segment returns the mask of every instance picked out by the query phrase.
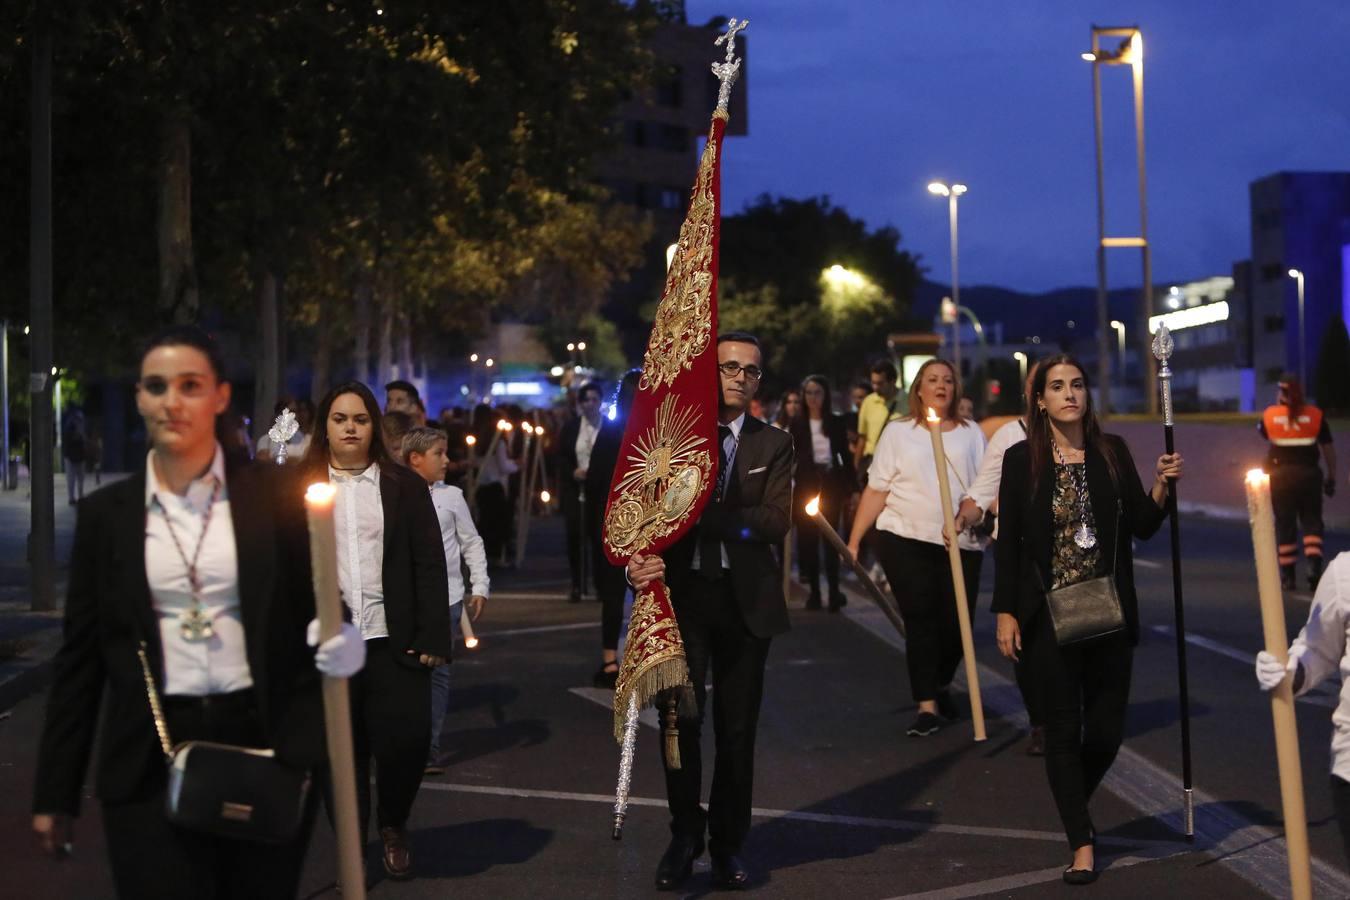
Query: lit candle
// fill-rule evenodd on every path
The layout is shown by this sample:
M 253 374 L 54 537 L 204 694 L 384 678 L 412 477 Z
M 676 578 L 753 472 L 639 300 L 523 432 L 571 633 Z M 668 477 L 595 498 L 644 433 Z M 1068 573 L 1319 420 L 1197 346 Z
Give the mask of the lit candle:
M 363 849 L 359 838 L 356 781 L 349 695 L 346 679 L 323 676 L 322 683 L 327 747 L 333 784 L 335 825 L 339 848 L 338 859 L 340 880 L 351 896 L 364 900 Z M 334 514 L 336 489 L 326 481 L 309 485 L 305 495 L 315 602 L 321 643 L 338 634 L 343 620 L 338 584 L 338 571 Z
M 876 605 L 881 608 L 902 637 L 906 636 L 904 625 L 897 609 L 893 607 L 868 574 L 866 570 L 849 551 L 843 539 L 820 512 L 820 496 L 815 496 L 804 507 L 806 514 L 812 518 L 820 532 L 831 546 L 852 569 Z
M 1312 897 L 1307 826 L 1291 678 L 1287 676 L 1279 686 L 1270 692 L 1292 893 L 1295 900 L 1305 900 Z M 1246 488 L 1266 651 L 1287 665 L 1287 637 L 1282 590 L 1280 584 L 1274 518 L 1271 500 L 1269 475 L 1259 469 L 1253 469 L 1246 474 Z
M 929 428 L 938 479 L 942 515 L 958 617 L 975 741 L 985 741 L 986 735 L 969 607 L 954 520 L 954 512 L 948 475 L 948 463 L 942 436 L 942 419 L 931 406 L 927 411 L 927 423 Z
M 465 605 L 462 609 L 460 623 L 466 648 L 471 649 L 476 649 L 479 644 L 479 640 L 474 633 L 472 626 L 468 608 Z

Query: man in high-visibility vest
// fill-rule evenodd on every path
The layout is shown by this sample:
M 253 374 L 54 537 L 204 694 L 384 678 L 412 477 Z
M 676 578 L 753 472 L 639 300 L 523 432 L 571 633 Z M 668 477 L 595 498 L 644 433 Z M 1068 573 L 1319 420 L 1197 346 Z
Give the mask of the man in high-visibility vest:
M 1299 526 L 1303 532 L 1303 552 L 1308 565 L 1310 591 L 1315 589 L 1323 570 L 1323 540 L 1322 495 L 1333 496 L 1335 489 L 1336 463 L 1331 434 L 1322 410 L 1304 402 L 1302 385 L 1295 376 L 1287 374 L 1280 379 L 1277 403 L 1266 408 L 1257 429 L 1271 444 L 1267 459 L 1267 468 L 1270 474 L 1282 584 L 1287 590 L 1295 587 Z M 1325 478 L 1319 464 L 1322 458 L 1326 463 Z

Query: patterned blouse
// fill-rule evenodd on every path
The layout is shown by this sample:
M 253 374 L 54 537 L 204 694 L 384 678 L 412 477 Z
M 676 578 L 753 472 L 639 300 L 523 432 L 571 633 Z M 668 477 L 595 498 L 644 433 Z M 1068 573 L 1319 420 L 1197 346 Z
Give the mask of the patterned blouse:
M 1053 521 L 1053 553 L 1051 565 L 1054 589 L 1099 577 L 1103 574 L 1101 561 L 1100 542 L 1088 549 L 1081 548 L 1074 540 L 1074 535 L 1080 524 L 1080 509 L 1076 477 L 1086 480 L 1084 463 L 1064 464 L 1056 462 L 1052 507 Z M 1097 533 L 1090 502 L 1085 499 L 1083 506 L 1088 528 Z M 1080 473 L 1075 477 L 1073 468 L 1080 468 Z

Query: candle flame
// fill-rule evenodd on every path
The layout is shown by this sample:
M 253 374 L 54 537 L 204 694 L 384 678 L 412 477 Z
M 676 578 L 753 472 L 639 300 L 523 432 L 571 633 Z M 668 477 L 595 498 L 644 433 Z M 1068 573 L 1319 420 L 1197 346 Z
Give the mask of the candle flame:
M 508 432 L 512 431 L 514 427 L 513 423 L 508 420 L 502 420 L 502 427 L 504 431 Z
M 470 434 L 465 436 L 465 443 L 469 446 L 474 446 L 477 442 L 476 436 Z
M 1245 479 L 1248 486 L 1254 488 L 1269 484 L 1269 475 L 1259 468 L 1250 469 L 1246 474 Z
M 535 430 L 531 423 L 527 421 L 522 423 L 522 429 L 528 434 L 534 434 Z
M 535 433 L 542 439 L 545 435 L 545 429 L 541 426 L 535 426 Z
M 940 422 L 940 418 L 932 407 L 928 407 L 927 412 L 927 420 L 930 425 Z
M 812 498 L 805 506 L 805 513 L 810 516 L 815 516 L 819 513 L 820 497 L 818 494 L 817 496 Z
M 551 500 L 551 493 L 547 490 L 542 490 L 540 493 L 540 499 L 544 504 L 548 504 Z
M 465 637 L 465 646 L 469 649 L 476 649 L 479 644 L 479 639 L 476 637 Z
M 319 482 L 308 485 L 304 501 L 309 505 L 319 506 L 332 504 L 336 494 L 336 489 L 332 484 L 325 482 Z

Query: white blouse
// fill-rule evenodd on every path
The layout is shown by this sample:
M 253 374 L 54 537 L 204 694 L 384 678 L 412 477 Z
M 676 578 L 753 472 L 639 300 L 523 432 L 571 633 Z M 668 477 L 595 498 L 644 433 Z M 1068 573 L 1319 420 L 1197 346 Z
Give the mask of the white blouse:
M 809 418 L 813 463 L 828 467 L 831 462 L 831 450 L 829 436 L 823 431 L 823 420 Z
M 888 422 L 879 438 L 868 474 L 868 487 L 887 492 L 886 504 L 876 523 L 876 528 L 904 537 L 942 545 L 944 524 L 931 437 L 927 426 L 908 418 Z M 979 427 L 970 423 L 942 433 L 953 503 L 957 508 L 975 481 L 985 446 L 985 439 Z M 985 542 L 964 532 L 958 538 L 959 548 L 967 550 L 982 550 Z
M 373 462 L 361 473 L 348 473 L 329 467 L 329 479 L 337 488 L 334 513 L 337 536 L 338 579 L 341 596 L 364 640 L 388 637 L 382 581 L 384 525 L 379 465 Z
M 210 470 L 190 484 L 182 497 L 162 486 L 155 470 L 152 450 L 146 459 L 146 519 L 144 553 L 147 579 L 159 627 L 164 659 L 163 694 L 194 696 L 227 693 L 253 687 L 240 608 L 237 554 L 222 450 L 218 444 Z M 204 540 L 197 562 L 203 612 L 210 620 L 213 633 L 209 639 L 189 641 L 182 634 L 180 616 L 193 605 L 188 568 L 200 540 Z M 209 523 L 205 521 L 207 505 L 218 484 L 220 491 L 211 507 Z M 175 534 L 182 549 L 181 555 L 174 541 Z

